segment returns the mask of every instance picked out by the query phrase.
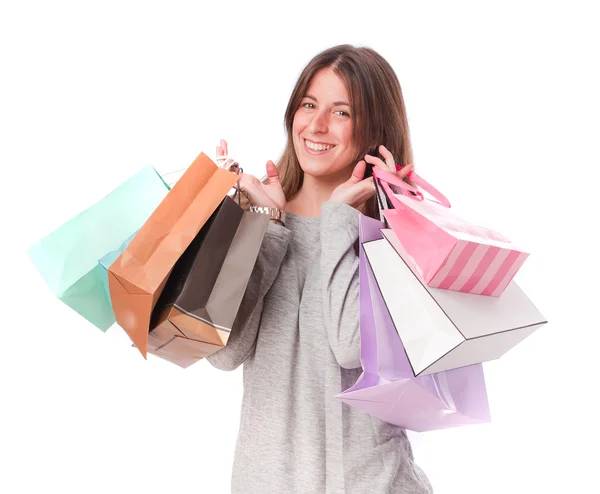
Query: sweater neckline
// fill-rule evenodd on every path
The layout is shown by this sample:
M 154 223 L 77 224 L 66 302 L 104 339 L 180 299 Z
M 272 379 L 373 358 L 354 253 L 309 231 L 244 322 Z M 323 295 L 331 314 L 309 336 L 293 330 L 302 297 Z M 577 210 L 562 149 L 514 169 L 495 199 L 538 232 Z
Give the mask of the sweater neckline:
M 321 217 L 313 217 L 300 215 L 293 213 L 287 213 L 286 211 L 286 218 L 291 218 L 304 222 L 319 222 L 321 219 Z

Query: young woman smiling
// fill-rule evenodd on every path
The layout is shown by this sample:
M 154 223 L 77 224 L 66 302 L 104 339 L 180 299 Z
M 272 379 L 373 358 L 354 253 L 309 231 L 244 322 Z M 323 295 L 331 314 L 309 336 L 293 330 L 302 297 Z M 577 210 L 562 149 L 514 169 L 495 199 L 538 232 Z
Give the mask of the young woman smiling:
M 227 346 L 207 359 L 217 368 L 230 371 L 244 363 L 244 396 L 232 478 L 232 493 L 432 493 L 431 484 L 415 464 L 405 431 L 340 403 L 335 396 L 355 383 L 361 373 L 359 326 L 358 256 L 355 246 L 358 237 L 360 213 L 379 217 L 372 177 L 364 178 L 367 163 L 396 173 L 405 180 L 412 167 L 412 153 L 402 92 L 396 75 L 385 59 L 372 49 L 341 45 L 324 51 L 311 60 L 299 77 L 286 110 L 287 145 L 277 165 L 268 161 L 266 181 L 242 173 L 239 186 L 247 199 L 246 208 L 270 215 L 272 219 Z M 216 155 L 227 156 L 227 143 L 222 140 Z M 383 159 L 367 153 L 377 151 Z M 405 167 L 396 172 L 396 163 Z

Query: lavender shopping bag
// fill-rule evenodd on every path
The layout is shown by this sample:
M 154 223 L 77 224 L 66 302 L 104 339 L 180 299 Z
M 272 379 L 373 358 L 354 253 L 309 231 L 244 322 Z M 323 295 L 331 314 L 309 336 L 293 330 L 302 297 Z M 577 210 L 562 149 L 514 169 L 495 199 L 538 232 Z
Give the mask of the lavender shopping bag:
M 383 238 L 380 230 L 385 227 L 383 223 L 365 216 L 360 217 L 360 317 L 361 361 L 363 372 L 355 385 L 337 396 L 342 402 L 359 409 L 381 420 L 406 429 L 418 432 L 454 427 L 463 425 L 490 422 L 490 415 L 482 365 L 477 364 L 418 377 L 414 376 L 400 339 L 377 286 L 377 282 L 368 264 L 362 245 L 367 242 Z

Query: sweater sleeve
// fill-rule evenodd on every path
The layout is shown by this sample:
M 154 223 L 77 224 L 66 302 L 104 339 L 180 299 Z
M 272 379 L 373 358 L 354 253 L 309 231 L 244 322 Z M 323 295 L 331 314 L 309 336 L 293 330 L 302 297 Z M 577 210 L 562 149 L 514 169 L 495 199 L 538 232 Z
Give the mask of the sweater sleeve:
M 360 367 L 359 294 L 359 259 L 354 248 L 359 234 L 359 212 L 347 204 L 335 202 L 327 202 L 322 206 L 321 227 L 321 282 L 323 298 L 325 325 L 330 346 L 339 365 L 344 368 L 350 369 Z
M 245 293 L 235 320 L 226 346 L 206 358 L 215 368 L 230 371 L 236 369 L 250 356 L 254 349 L 261 319 L 264 298 L 274 282 L 284 258 L 291 238 L 291 231 L 282 226 L 270 223 L 267 230 Z

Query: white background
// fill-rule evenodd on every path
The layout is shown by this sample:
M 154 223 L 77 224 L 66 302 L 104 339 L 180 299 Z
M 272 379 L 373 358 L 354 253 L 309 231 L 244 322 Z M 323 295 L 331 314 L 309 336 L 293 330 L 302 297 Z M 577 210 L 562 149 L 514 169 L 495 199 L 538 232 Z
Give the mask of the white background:
M 320 50 L 344 42 L 373 47 L 389 60 L 400 78 L 406 102 L 418 171 L 446 193 L 457 210 L 487 222 L 533 252 L 516 279 L 551 323 L 499 360 L 485 365 L 493 419 L 489 425 L 412 435 L 416 458 L 439 493 L 597 492 L 599 316 L 598 207 L 599 126 L 598 19 L 591 2 L 369 2 L 360 2 L 162 2 L 5 2 L 0 10 L 1 119 L 3 307 L 1 375 L 1 491 L 8 493 L 149 493 L 228 492 L 240 408 L 242 371 L 219 372 L 203 361 L 185 371 L 155 358 L 143 359 L 117 327 L 103 334 L 59 301 L 50 292 L 23 252 L 28 246 L 98 200 L 147 163 L 165 172 L 188 166 L 201 150 L 212 156 L 221 136 L 246 170 L 262 176 L 267 159 L 277 159 L 284 145 L 283 115 L 289 94 L 303 66 Z

